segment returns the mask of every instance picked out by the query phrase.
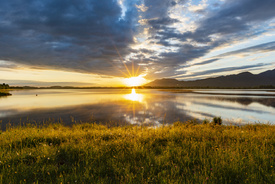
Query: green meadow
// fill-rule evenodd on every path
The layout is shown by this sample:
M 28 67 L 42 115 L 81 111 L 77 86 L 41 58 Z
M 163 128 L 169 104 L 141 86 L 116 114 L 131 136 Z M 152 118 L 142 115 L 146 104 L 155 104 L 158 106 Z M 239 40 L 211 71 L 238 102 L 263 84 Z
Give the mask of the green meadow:
M 80 124 L 69 127 L 61 124 L 50 124 L 39 127 L 31 125 L 22 127 L 8 128 L 0 134 L 0 184 L 17 183 L 119 183 L 218 183 L 275 183 L 275 125 L 267 125 L 223 126 L 224 125 L 184 123 L 177 122 L 172 125 L 157 128 L 138 126 L 111 127 L 95 124 Z

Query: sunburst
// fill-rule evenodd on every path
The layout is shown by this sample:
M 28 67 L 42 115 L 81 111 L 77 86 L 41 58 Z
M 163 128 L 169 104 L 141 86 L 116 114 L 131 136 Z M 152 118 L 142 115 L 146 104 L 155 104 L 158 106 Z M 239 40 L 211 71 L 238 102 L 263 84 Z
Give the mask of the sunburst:
M 126 64 L 126 63 L 120 54 L 119 51 L 114 43 L 112 42 L 113 45 L 118 55 L 121 62 L 124 66 L 126 70 L 126 73 L 116 66 L 111 63 L 114 67 L 120 71 L 125 77 L 123 80 L 123 83 L 128 86 L 131 87 L 141 86 L 142 85 L 146 83 L 148 81 L 144 78 L 146 75 L 147 74 L 142 74 L 138 75 L 140 67 L 140 64 L 137 69 L 135 71 L 134 62 L 132 62 L 132 69 L 131 73 L 129 69 Z
M 127 78 L 122 81 L 126 84 L 126 85 L 131 87 L 140 86 L 146 82 L 146 78 L 145 80 L 141 74 L 140 76 Z

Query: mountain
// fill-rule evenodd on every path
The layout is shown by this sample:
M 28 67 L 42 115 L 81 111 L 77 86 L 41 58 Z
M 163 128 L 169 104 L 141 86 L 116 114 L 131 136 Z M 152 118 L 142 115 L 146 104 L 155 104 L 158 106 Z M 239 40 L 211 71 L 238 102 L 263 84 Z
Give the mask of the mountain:
M 181 82 L 182 81 L 179 81 L 175 79 L 169 79 L 163 78 L 165 79 L 157 79 L 154 81 L 145 85 L 146 86 L 159 86 L 172 87 L 179 86 Z
M 186 88 L 193 87 L 200 87 L 204 88 L 208 87 L 213 88 L 250 88 L 264 86 L 275 86 L 275 69 L 271 70 L 269 70 L 259 74 L 255 75 L 249 72 L 245 72 L 234 75 L 222 76 L 214 78 L 209 78 L 200 80 L 192 81 L 181 81 L 174 79 L 158 79 L 145 85 L 145 86 L 158 87 L 188 87 Z

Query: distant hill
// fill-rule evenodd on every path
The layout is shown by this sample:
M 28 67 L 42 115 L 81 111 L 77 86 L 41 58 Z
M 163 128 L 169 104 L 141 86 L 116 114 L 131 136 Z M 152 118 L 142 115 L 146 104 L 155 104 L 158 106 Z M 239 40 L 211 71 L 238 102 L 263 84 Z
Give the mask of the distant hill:
M 245 72 L 234 75 L 222 76 L 214 78 L 209 78 L 200 80 L 192 81 L 181 81 L 174 79 L 158 79 L 145 85 L 145 86 L 158 87 L 180 87 L 193 88 L 191 87 L 205 88 L 209 87 L 210 88 L 244 88 L 265 87 L 275 87 L 275 69 L 271 70 L 269 70 L 259 74 L 255 75 L 249 72 Z

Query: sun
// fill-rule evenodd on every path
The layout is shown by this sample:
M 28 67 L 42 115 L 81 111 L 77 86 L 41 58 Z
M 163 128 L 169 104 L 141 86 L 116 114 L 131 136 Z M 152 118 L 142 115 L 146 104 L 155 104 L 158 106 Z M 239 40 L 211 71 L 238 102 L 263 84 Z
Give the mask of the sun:
M 136 86 L 140 86 L 145 83 L 146 83 L 146 79 L 145 79 L 140 75 L 141 76 L 133 77 L 132 77 L 124 79 L 124 83 L 128 86 L 132 87 Z

